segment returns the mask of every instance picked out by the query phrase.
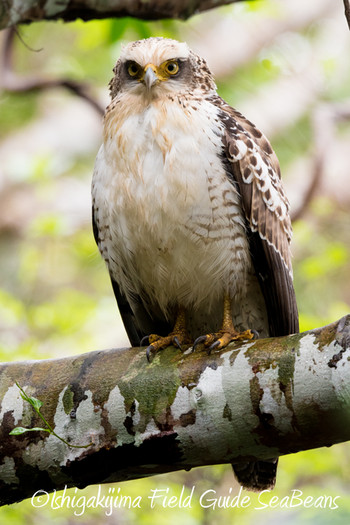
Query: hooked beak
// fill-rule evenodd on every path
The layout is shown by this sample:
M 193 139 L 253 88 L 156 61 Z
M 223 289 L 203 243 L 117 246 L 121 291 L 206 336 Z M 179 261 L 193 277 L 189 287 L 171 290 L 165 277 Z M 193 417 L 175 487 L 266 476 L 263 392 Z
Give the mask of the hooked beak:
M 148 65 L 145 72 L 143 79 L 143 82 L 148 90 L 150 90 L 152 86 L 158 82 L 159 80 L 158 76 L 155 69 L 153 65 Z

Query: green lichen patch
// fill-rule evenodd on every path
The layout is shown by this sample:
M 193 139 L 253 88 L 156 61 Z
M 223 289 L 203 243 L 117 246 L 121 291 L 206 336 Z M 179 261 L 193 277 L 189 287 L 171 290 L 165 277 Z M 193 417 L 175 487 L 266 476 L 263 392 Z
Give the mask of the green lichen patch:
M 315 337 L 315 343 L 318 347 L 321 352 L 325 347 L 327 347 L 334 341 L 339 323 L 340 322 L 336 322 L 326 326 L 321 329 L 312 330 L 311 332 Z
M 281 385 L 286 388 L 293 381 L 296 353 L 294 347 L 288 351 L 282 354 L 279 360 L 278 373 L 278 377 Z
M 295 355 L 298 351 L 299 343 L 301 338 L 301 334 L 295 334 L 295 335 L 263 339 L 257 341 L 245 351 L 245 354 L 248 359 L 254 373 L 263 372 L 270 368 L 282 367 L 280 373 L 282 384 L 287 384 L 293 374 L 293 364 L 295 361 Z
M 157 424 L 157 420 L 161 426 L 164 426 L 168 420 L 169 408 L 175 399 L 176 393 L 181 383 L 178 370 L 174 363 L 174 354 L 177 353 L 174 348 L 169 347 L 155 356 L 152 362 L 149 365 L 145 357 L 145 361 L 139 362 L 136 370 L 128 369 L 118 383 L 122 397 L 124 396 L 126 413 L 130 411 L 134 405 L 136 399 L 138 403 L 138 408 L 140 415 L 140 428 L 145 427 L 149 420 L 153 417 Z
M 71 386 L 68 386 L 65 391 L 62 399 L 63 405 L 64 410 L 66 414 L 70 414 L 74 406 L 74 402 L 73 397 L 74 399 L 74 394 L 70 387 Z

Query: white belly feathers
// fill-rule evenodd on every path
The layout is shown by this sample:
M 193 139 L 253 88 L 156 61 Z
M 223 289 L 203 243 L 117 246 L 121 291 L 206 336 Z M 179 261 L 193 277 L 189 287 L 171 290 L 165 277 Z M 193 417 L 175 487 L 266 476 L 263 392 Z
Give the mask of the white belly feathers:
M 100 225 L 106 226 L 105 234 L 100 241 L 100 248 L 114 277 L 127 297 L 135 293 L 158 304 L 165 314 L 169 305 L 179 304 L 195 308 L 206 303 L 208 307 L 228 292 L 233 296 L 242 295 L 247 271 L 251 265 L 239 196 L 224 171 L 220 158 L 223 130 L 216 118 L 216 109 L 208 102 L 202 100 L 200 111 L 189 106 L 185 108 L 177 100 L 157 100 L 147 107 L 134 106 L 131 112 L 126 100 L 122 101 L 107 115 L 105 141 L 97 157 L 93 182 L 93 200 Z

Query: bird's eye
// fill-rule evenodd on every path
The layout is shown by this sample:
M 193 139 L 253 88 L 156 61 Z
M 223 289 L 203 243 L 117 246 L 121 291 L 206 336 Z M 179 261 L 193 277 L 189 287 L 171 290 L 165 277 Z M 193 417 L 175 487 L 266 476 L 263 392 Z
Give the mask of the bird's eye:
M 128 73 L 131 77 L 134 77 L 138 74 L 140 70 L 139 66 L 135 63 L 130 63 L 127 69 Z
M 171 75 L 176 75 L 179 70 L 179 66 L 177 61 L 170 61 L 166 63 L 165 68 L 166 72 Z

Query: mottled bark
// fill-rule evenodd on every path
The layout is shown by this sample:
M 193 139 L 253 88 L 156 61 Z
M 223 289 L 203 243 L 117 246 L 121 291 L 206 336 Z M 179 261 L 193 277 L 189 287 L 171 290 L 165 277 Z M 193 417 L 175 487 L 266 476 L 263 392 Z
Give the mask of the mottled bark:
M 0 451 L 0 504 L 15 502 L 30 496 L 39 489 L 49 491 L 74 486 L 82 487 L 91 484 L 120 481 L 204 465 L 223 463 L 237 463 L 248 458 L 265 459 L 306 449 L 327 446 L 350 439 L 350 315 L 333 324 L 301 334 L 234 345 L 222 351 L 186 353 L 171 347 L 161 352 L 148 365 L 144 349 L 136 348 L 93 352 L 78 356 L 52 360 L 5 363 L 0 366 Z M 8 436 L 15 426 L 34 427 L 42 424 L 29 404 L 23 401 L 15 381 L 30 395 L 44 401 L 42 412 L 56 433 L 75 445 L 84 445 L 92 441 L 93 445 L 85 449 L 71 448 L 52 435 L 42 432 L 30 432 L 20 436 Z
M 0 3 L 0 29 L 23 23 L 29 23 L 35 21 L 61 19 L 65 21 L 71 21 L 79 18 L 85 20 L 130 16 L 148 20 L 155 20 L 167 18 L 186 19 L 197 13 L 231 3 L 241 1 L 255 1 L 253 0 L 172 0 L 149 0 L 145 1 L 133 0 L 63 0 L 59 1 L 46 0 L 38 2 L 38 0 L 28 0 L 20 2 L 13 0 L 7 0 Z

